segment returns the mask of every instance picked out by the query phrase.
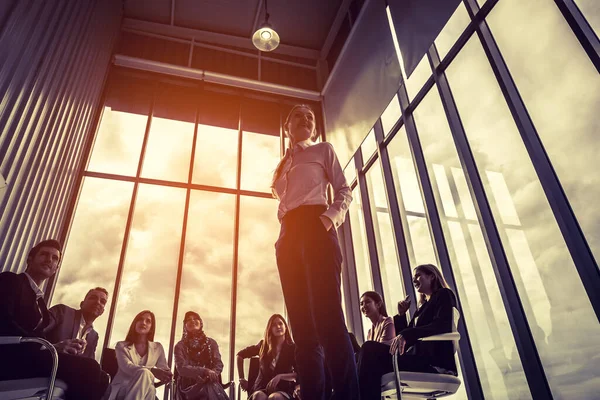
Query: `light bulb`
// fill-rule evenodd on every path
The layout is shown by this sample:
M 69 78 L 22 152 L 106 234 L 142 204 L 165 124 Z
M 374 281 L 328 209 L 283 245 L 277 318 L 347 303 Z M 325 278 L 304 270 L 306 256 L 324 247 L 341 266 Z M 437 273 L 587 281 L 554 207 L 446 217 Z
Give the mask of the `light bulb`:
M 280 42 L 280 38 L 278 34 L 271 25 L 266 22 L 265 21 L 260 28 L 256 30 L 252 37 L 252 41 L 255 47 L 260 50 L 266 52 L 271 51 L 277 48 Z

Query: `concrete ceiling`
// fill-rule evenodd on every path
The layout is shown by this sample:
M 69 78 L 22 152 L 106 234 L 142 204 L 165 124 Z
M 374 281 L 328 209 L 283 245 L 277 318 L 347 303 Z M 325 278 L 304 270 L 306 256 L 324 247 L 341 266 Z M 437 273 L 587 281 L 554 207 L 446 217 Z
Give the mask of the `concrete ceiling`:
M 264 20 L 264 0 L 124 0 L 124 10 L 126 18 L 191 29 L 250 39 L 253 32 Z M 280 35 L 282 45 L 321 51 L 331 40 L 330 36 L 337 32 L 336 26 L 347 10 L 349 1 L 345 0 L 268 0 L 269 21 Z

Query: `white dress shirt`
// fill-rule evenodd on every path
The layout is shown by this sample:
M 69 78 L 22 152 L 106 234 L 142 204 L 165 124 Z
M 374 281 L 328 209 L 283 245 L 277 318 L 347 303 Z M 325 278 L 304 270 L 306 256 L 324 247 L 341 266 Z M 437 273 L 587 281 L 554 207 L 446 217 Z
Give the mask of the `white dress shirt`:
M 32 289 L 35 293 L 36 295 L 36 299 L 42 298 L 44 297 L 44 293 L 41 289 L 27 272 L 24 272 L 24 275 L 28 278 L 30 285 Z
M 336 228 L 342 224 L 352 199 L 351 190 L 347 182 L 337 157 L 331 144 L 326 142 L 312 144 L 311 139 L 297 143 L 292 149 L 287 149 L 279 176 L 274 183 L 273 194 L 279 200 L 278 219 L 281 221 L 287 212 L 303 205 L 328 205 L 327 191 L 330 184 L 333 189 L 334 195 L 333 202 L 322 215 L 328 217 Z
M 88 325 L 83 316 L 83 315 L 80 318 L 80 322 L 78 330 L 77 338 L 84 339 L 85 339 L 87 335 L 93 328 L 93 324 Z
M 35 328 L 36 330 L 43 322 L 43 313 L 39 305 L 39 300 L 44 297 L 44 293 L 41 289 L 37 284 L 27 272 L 24 272 L 24 274 L 28 279 L 30 285 L 36 296 L 36 300 L 41 317 L 37 324 Z

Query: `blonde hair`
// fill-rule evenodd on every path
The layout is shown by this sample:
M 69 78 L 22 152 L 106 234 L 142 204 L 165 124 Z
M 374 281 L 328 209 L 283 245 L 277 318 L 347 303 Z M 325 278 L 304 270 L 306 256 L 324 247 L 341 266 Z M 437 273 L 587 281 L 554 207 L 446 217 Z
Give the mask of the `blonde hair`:
M 442 288 L 449 288 L 449 287 L 443 276 L 440 271 L 435 265 L 431 264 L 421 264 L 416 267 L 415 271 L 419 270 L 430 276 L 433 276 L 434 278 L 432 282 L 432 293 L 433 293 Z M 426 295 L 422 293 L 420 294 L 419 305 L 423 305 L 426 301 Z
M 287 127 L 290 121 L 291 117 L 293 113 L 296 109 L 303 108 L 307 109 L 316 117 L 314 110 L 309 105 L 305 104 L 295 104 L 291 109 L 287 116 L 283 125 L 283 130 L 285 134 L 289 139 L 288 147 L 291 148 L 292 144 L 291 138 L 289 136 L 289 132 Z M 279 177 L 284 164 L 286 160 L 285 155 L 280 161 L 277 166 L 274 172 L 273 177 L 271 184 L 271 188 L 273 189 L 276 181 Z M 315 128 L 311 138 L 313 142 L 317 139 L 319 134 L 316 125 L 316 120 L 315 122 Z

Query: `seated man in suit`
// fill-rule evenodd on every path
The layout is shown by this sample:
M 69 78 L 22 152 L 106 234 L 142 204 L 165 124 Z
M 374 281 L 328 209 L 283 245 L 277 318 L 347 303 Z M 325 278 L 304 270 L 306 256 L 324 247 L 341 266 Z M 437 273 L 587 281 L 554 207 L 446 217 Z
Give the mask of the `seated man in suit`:
M 80 339 L 84 341 L 82 348 L 77 354 L 94 359 L 98 340 L 98 334 L 93 327 L 93 323 L 98 317 L 102 315 L 108 300 L 108 291 L 103 288 L 97 287 L 89 290 L 84 299 L 80 304 L 80 309 L 78 310 L 63 304 L 59 304 L 55 305 L 49 309 L 52 319 L 51 325 L 46 332 L 46 338 L 58 348 L 64 343 L 68 343 L 69 340 Z
M 44 293 L 40 288 L 46 280 L 55 274 L 58 269 L 61 257 L 61 245 L 55 240 L 45 240 L 33 247 L 28 254 L 25 272 L 20 274 L 9 272 L 0 273 L 0 336 L 21 336 L 46 338 L 45 332 L 52 320 L 44 299 Z M 67 396 L 69 400 L 83 399 L 98 400 L 102 397 L 108 385 L 108 375 L 100 369 L 99 365 L 95 360 L 72 355 L 80 351 L 84 343 L 81 339 L 70 339 L 56 346 L 59 352 L 59 366 L 57 377 L 68 384 Z M 12 346 L 6 345 L 0 346 L 0 359 L 4 368 L 0 368 L 0 381 L 5 380 L 49 376 L 52 362 L 49 352 L 40 350 L 40 346 L 32 343 Z

